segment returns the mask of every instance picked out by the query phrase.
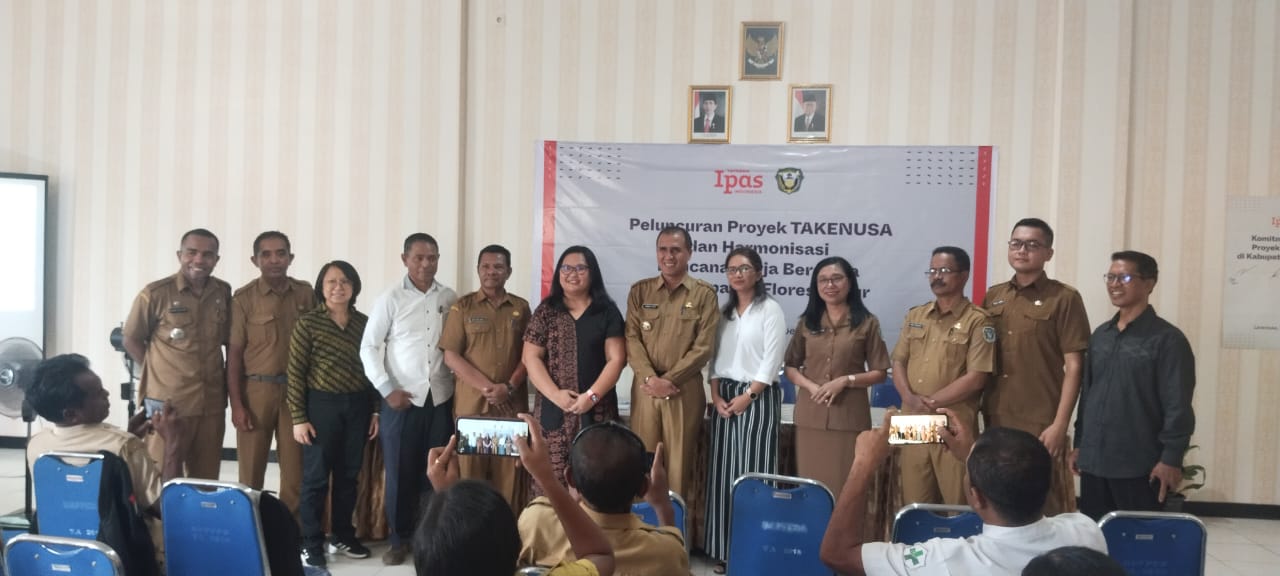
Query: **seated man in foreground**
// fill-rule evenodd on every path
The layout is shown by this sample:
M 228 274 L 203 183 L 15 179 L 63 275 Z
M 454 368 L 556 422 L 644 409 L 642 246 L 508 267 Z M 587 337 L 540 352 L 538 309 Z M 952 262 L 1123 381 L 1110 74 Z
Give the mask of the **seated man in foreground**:
M 680 529 L 676 527 L 674 509 L 670 499 L 666 472 L 662 462 L 664 455 L 663 445 L 658 442 L 651 469 L 646 470 L 645 445 L 633 431 L 617 423 L 609 421 L 583 429 L 574 440 L 565 477 L 571 491 L 591 519 L 602 528 L 614 551 L 617 575 L 689 574 L 689 563 Z M 519 517 L 519 529 L 523 544 L 520 560 L 523 564 L 549 566 L 574 558 L 570 545 L 560 521 L 547 498 L 540 497 L 533 500 Z M 658 528 L 646 524 L 630 510 L 636 497 L 643 497 L 654 509 L 662 527 Z
M 983 574 L 1016 576 L 1036 556 L 1059 547 L 1075 545 L 1106 552 L 1106 543 L 1100 529 L 1090 518 L 1076 512 L 1045 518 L 1041 512 L 1050 487 L 1052 465 L 1050 454 L 1034 435 L 1012 428 L 987 429 L 976 442 L 956 414 L 947 409 L 938 410 L 948 415 L 951 428 L 939 430 L 951 455 L 966 463 L 968 480 L 965 498 L 984 523 L 983 534 L 968 538 L 935 538 L 920 544 L 862 543 L 867 493 L 875 473 L 889 455 L 888 435 L 890 411 L 881 427 L 864 432 L 858 437 L 854 461 L 821 546 L 820 557 L 827 566 L 842 574 L 859 575 L 904 574 Z
M 29 438 L 27 449 L 28 466 L 33 467 L 35 462 L 42 454 L 52 451 L 94 453 L 105 451 L 120 457 L 128 467 L 138 510 L 142 512 L 158 555 L 162 555 L 163 536 L 159 524 L 160 492 L 163 482 L 182 475 L 182 459 L 175 456 L 182 448 L 178 442 L 167 442 L 164 470 L 150 456 L 141 438 L 153 430 L 163 438 L 172 437 L 176 421 L 170 405 L 149 420 L 141 412 L 131 417 L 128 432 L 105 422 L 110 410 L 110 394 L 103 388 L 101 378 L 90 369 L 88 359 L 78 354 L 63 354 L 46 360 L 38 366 L 32 383 L 26 392 L 28 401 L 37 414 L 54 425 Z
M 456 433 L 444 447 L 432 448 L 428 454 L 428 475 L 434 491 L 417 526 L 413 540 L 415 572 L 420 576 L 510 576 L 515 573 L 521 544 L 515 516 L 504 497 L 488 483 L 474 480 L 461 481 L 456 451 L 457 439 Z M 562 522 L 564 531 L 578 560 L 562 563 L 551 570 L 548 576 L 611 576 L 614 572 L 614 557 L 612 549 L 604 534 L 555 477 L 550 460 L 550 453 L 537 422 L 527 413 L 519 417 L 529 424 L 530 438 L 516 437 L 522 466 L 543 489 L 552 507 Z

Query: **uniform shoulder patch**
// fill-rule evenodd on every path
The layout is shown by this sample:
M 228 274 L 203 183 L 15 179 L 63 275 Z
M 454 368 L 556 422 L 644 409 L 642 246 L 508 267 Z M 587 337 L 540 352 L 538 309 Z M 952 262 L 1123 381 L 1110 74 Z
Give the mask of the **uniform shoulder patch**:
M 996 341 L 997 337 L 996 329 L 991 326 L 985 326 L 982 331 L 984 340 L 988 343 L 993 343 Z

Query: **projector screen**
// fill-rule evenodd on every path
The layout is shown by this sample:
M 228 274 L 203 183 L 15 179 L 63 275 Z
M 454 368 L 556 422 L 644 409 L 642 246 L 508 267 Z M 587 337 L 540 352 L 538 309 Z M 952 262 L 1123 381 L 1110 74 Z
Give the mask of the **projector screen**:
M 3 223 L 0 227 L 0 270 L 4 273 L 5 281 L 0 283 L 0 340 L 15 337 L 25 338 L 44 348 L 44 318 L 46 199 L 47 176 L 6 173 L 0 172 L 0 204 L 3 208 Z

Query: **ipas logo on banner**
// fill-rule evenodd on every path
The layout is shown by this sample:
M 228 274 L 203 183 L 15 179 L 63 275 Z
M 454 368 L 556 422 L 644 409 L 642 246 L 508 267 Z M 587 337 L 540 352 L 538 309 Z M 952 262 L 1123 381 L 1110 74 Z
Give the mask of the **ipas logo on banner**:
M 725 194 L 763 194 L 764 175 L 754 174 L 749 170 L 745 169 L 715 169 L 715 187 Z
M 782 192 L 788 194 L 792 194 L 799 191 L 805 175 L 801 169 L 788 167 L 778 170 L 775 176 L 778 188 Z

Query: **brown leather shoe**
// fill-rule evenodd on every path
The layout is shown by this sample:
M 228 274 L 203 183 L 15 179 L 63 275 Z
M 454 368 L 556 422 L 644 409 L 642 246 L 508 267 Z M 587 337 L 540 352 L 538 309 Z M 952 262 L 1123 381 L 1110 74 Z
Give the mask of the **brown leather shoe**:
M 401 545 L 391 547 L 382 555 L 382 563 L 389 566 L 400 565 L 404 563 L 410 554 L 412 548 L 407 544 L 399 544 Z

